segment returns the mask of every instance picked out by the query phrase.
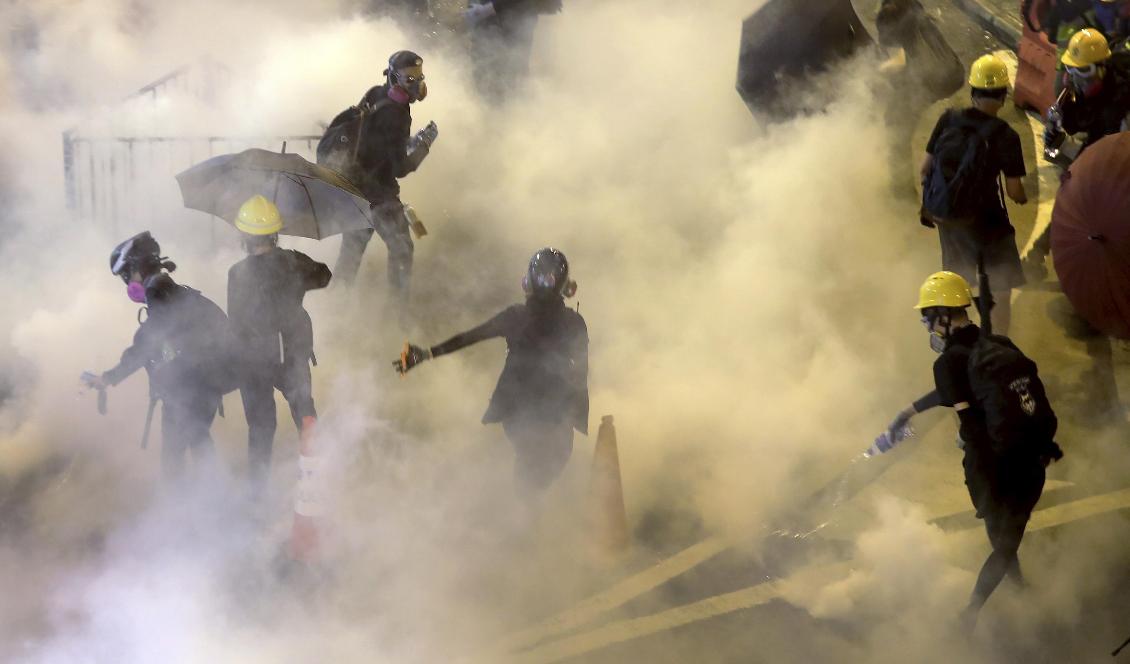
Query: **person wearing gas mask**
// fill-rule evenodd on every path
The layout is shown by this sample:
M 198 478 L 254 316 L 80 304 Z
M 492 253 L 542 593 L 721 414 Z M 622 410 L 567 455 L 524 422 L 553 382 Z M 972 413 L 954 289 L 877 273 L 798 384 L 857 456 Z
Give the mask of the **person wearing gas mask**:
M 1084 134 L 1079 153 L 1105 136 L 1130 129 L 1130 55 L 1124 44 L 1116 48 L 1122 49 L 1120 53 L 1114 53 L 1106 37 L 1099 30 L 1085 29 L 1074 34 L 1062 58 L 1065 86 L 1059 100 L 1048 110 L 1044 136 L 1045 153 L 1056 151 L 1062 146 L 1068 135 Z M 1024 269 L 1031 280 L 1042 280 L 1047 274 L 1045 263 L 1051 248 L 1051 229 L 1050 224 L 1035 241 L 1032 248 L 1022 259 Z
M 398 51 L 389 57 L 385 83 L 371 88 L 364 96 L 357 108 L 358 137 L 355 154 L 343 170 L 370 202 L 374 229 L 388 247 L 387 277 L 403 313 L 407 303 L 413 260 L 414 246 L 410 230 L 411 222 L 399 197 L 400 189 L 398 180 L 417 170 L 427 156 L 438 135 L 438 128 L 432 121 L 415 134 L 411 134 L 411 105 L 426 99 L 427 91 L 421 57 L 410 51 Z M 333 271 L 339 281 L 352 284 L 373 229 L 344 232 L 340 254 Z
M 124 351 L 118 365 L 100 374 L 84 373 L 84 379 L 89 386 L 101 390 L 117 385 L 139 369 L 146 368 L 150 384 L 149 418 L 157 401 L 162 402 L 161 421 L 162 444 L 161 459 L 163 475 L 169 481 L 184 476 L 187 454 L 191 451 L 196 467 L 212 466 L 214 454 L 210 428 L 217 410 L 221 408 L 223 394 L 234 389 L 238 379 L 233 339 L 227 317 L 220 307 L 197 291 L 176 283 L 169 274 L 177 266 L 161 256 L 158 242 L 146 230 L 115 247 L 110 258 L 110 271 L 124 282 L 129 300 L 146 305 L 146 316 L 137 329 L 131 346 Z M 147 443 L 149 421 L 147 417 L 143 448 Z
M 561 12 L 563 0 L 472 0 L 462 16 L 471 33 L 471 59 L 475 81 L 482 97 L 488 101 L 503 100 L 511 88 L 522 83 L 527 78 L 535 29 L 540 15 Z
M 330 268 L 300 252 L 278 248 L 278 232 L 282 229 L 283 221 L 276 206 L 262 196 L 254 196 L 242 205 L 234 224 L 241 233 L 247 257 L 231 267 L 228 274 L 228 312 L 239 344 L 243 374 L 241 394 L 249 429 L 248 440 L 249 477 L 253 496 L 261 495 L 269 470 L 276 424 L 275 388 L 281 391 L 289 406 L 296 427 L 302 435 L 310 435 L 317 416 L 312 395 L 311 364 L 314 360 L 312 320 L 302 305 L 307 291 L 325 288 L 331 280 Z
M 1063 89 L 1065 65 L 1062 60 L 1072 38 L 1081 30 L 1088 29 L 1100 32 L 1112 43 L 1128 36 L 1130 25 L 1130 3 L 1126 0 L 1058 0 L 1043 21 L 1043 29 L 1052 43 L 1056 45 L 1057 71 L 1060 76 L 1055 82 L 1057 95 Z
M 1035 366 L 1007 337 L 983 333 L 970 319 L 967 311 L 974 301 L 968 283 L 959 274 L 942 271 L 929 276 L 920 288 L 917 309 L 929 335 L 931 349 L 940 354 L 933 366 L 935 390 L 902 410 L 888 428 L 889 440 L 896 440 L 915 414 L 936 406 L 952 407 L 959 419 L 965 481 L 977 517 L 984 519 L 992 551 L 979 572 L 969 603 L 961 617 L 962 627 L 971 631 L 981 608 L 1006 575 L 1020 585 L 1024 583 L 1017 554 L 1029 517 L 1043 490 L 1046 466 L 1064 455 L 1054 439 L 1058 425 Z
M 548 246 L 533 255 L 522 283 L 527 298 L 524 303 L 512 305 L 485 323 L 428 349 L 409 343 L 393 366 L 401 375 L 423 362 L 461 349 L 484 340 L 499 337 L 506 339 L 508 351 L 504 367 L 482 422 L 501 424 L 515 451 L 515 485 L 521 495 L 540 494 L 560 475 L 571 455 L 574 429 L 587 436 L 589 403 L 588 394 L 588 336 L 586 323 L 578 312 L 566 306 L 564 299 L 575 294 L 576 284 L 570 277 L 568 261 L 562 252 Z

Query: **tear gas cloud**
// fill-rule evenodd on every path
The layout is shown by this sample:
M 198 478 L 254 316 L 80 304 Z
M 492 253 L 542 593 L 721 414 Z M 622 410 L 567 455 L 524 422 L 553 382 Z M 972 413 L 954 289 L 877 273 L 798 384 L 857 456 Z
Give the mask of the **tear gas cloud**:
M 79 371 L 112 366 L 135 330 L 134 309 L 104 264 L 113 244 L 149 228 L 179 265 L 175 278 L 223 304 L 227 267 L 241 256 L 234 232 L 180 206 L 170 167 L 135 175 L 144 194 L 109 227 L 69 216 L 62 193 L 60 135 L 75 125 L 91 136 L 289 136 L 310 134 L 377 82 L 389 52 L 408 47 L 423 54 L 431 93 L 413 111 L 416 128 L 434 118 L 442 133 L 426 164 L 403 182 L 403 199 L 416 207 L 432 233 L 417 244 L 414 287 L 422 317 L 412 340 L 429 345 L 484 320 L 520 297 L 518 282 L 529 254 L 547 244 L 565 250 L 580 286 L 578 301 L 590 328 L 592 415 L 615 414 L 630 518 L 662 515 L 660 531 L 640 535 L 658 548 L 712 532 L 751 533 L 793 508 L 861 451 L 888 414 L 926 386 L 929 360 L 906 304 L 936 249 L 917 238 L 912 207 L 891 201 L 886 135 L 865 66 L 851 63 L 818 85 L 832 100 L 827 112 L 776 123 L 753 119 L 733 90 L 740 21 L 757 3 L 729 0 L 706 7 L 670 0 L 571 3 L 539 24 L 528 87 L 505 105 L 483 104 L 474 94 L 467 55 L 455 39 L 421 38 L 355 8 L 296 2 L 17 2 L 0 11 L 15 32 L 0 62 L 0 121 L 7 139 L 0 248 L 9 300 L 0 320 L 9 390 L 0 419 L 0 483 L 11 528 L 0 544 L 5 595 L 27 599 L 0 609 L 0 643 L 26 661 L 438 661 L 464 655 L 573 601 L 578 587 L 600 587 L 580 558 L 575 522 L 593 441 L 577 435 L 571 467 L 531 518 L 512 498 L 509 450 L 499 430 L 478 423 L 504 354 L 502 343 L 485 343 L 394 380 L 389 366 L 404 337 L 384 315 L 384 247 L 372 242 L 356 289 L 310 293 L 319 366 L 313 371 L 323 437 L 333 442 L 340 494 L 334 506 L 336 583 L 306 606 L 274 581 L 272 556 L 287 533 L 295 435 L 284 421 L 276 437 L 272 500 L 258 520 L 238 518 L 247 436 L 237 397 L 227 396 L 228 416 L 212 427 L 222 472 L 187 496 L 158 489 L 157 452 L 135 449 L 146 397 L 142 377 L 113 389 L 107 418 L 75 386 Z M 905 626 L 956 610 L 973 574 L 952 564 L 954 543 L 912 508 L 887 497 L 855 543 L 862 570 L 814 588 L 794 588 L 789 599 L 819 618 L 876 621 L 897 613 Z M 186 63 L 217 63 L 225 80 L 211 100 L 174 90 L 159 99 L 121 101 L 142 84 Z M 339 243 L 286 239 L 282 243 L 331 263 Z M 905 633 L 925 651 L 943 644 L 920 624 Z M 1042 603 L 1086 596 L 1075 586 L 1044 592 Z M 1102 577 L 1109 543 L 1099 538 L 1090 565 Z M 884 647 L 877 636 L 851 651 L 863 662 Z

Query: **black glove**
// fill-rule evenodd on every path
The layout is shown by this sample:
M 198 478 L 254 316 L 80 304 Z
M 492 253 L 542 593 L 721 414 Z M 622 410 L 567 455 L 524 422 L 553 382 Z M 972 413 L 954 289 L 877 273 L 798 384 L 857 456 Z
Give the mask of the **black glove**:
M 410 343 L 406 343 L 399 358 L 393 362 L 394 367 L 398 373 L 403 374 L 424 361 L 432 358 L 432 354 L 430 350 L 419 347 Z

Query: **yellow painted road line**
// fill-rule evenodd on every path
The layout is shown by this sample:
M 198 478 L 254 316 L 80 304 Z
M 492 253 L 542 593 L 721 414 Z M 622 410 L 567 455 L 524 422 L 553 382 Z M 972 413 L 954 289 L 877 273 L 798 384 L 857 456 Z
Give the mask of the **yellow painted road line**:
M 711 537 L 620 582 L 608 589 L 581 602 L 568 610 L 519 632 L 509 635 L 487 650 L 491 653 L 506 653 L 527 647 L 554 636 L 583 626 L 607 611 L 612 610 L 678 576 L 721 553 L 731 545 L 731 540 L 721 537 Z
M 1093 516 L 1124 509 L 1130 506 L 1130 488 L 1110 493 L 1085 498 L 1034 512 L 1028 526 L 1028 531 L 1033 532 L 1069 523 Z
M 647 616 L 617 621 L 586 632 L 545 644 L 505 659 L 516 664 L 548 664 L 598 650 L 611 645 L 667 631 L 682 626 L 765 604 L 781 595 L 785 583 L 790 583 L 801 576 L 832 573 L 849 570 L 851 566 L 850 561 L 806 569 L 785 580 L 768 582 L 702 600 Z M 1118 491 L 1086 498 L 1034 512 L 1028 528 L 1030 533 L 1130 507 L 1130 488 Z M 982 529 L 979 524 L 957 532 L 967 532 Z

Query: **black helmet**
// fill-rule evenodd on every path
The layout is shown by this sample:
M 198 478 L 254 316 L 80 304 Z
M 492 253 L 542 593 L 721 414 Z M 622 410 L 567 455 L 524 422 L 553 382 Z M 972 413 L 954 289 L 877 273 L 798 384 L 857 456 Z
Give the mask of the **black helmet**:
M 148 231 L 144 231 L 119 244 L 112 252 L 110 258 L 110 268 L 112 273 L 120 277 L 123 281 L 128 283 L 133 272 L 138 272 L 145 278 L 159 271 L 163 267 L 170 271 L 175 270 L 175 264 L 163 260 L 160 254 L 160 246 Z
M 411 76 L 401 77 L 400 70 L 410 67 L 422 67 L 423 61 L 421 57 L 413 51 L 402 50 L 394 53 L 389 57 L 388 66 L 384 73 L 389 89 L 399 87 L 409 94 L 409 101 L 422 101 L 427 95 L 427 86 L 422 75 L 419 79 Z
M 523 279 L 523 288 L 527 294 L 542 296 L 554 295 L 568 297 L 572 296 L 576 289 L 576 285 L 569 277 L 569 266 L 565 255 L 560 251 L 550 246 L 537 251 L 530 260 L 526 275 Z

